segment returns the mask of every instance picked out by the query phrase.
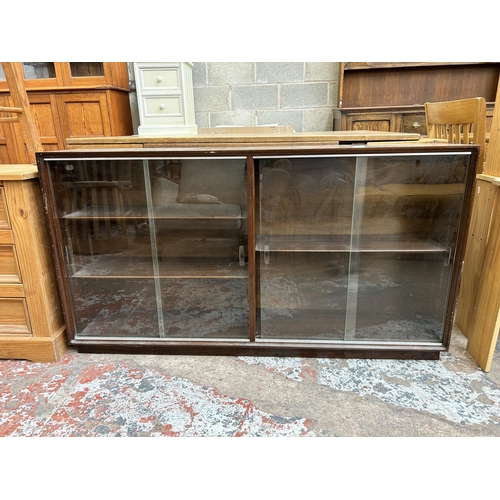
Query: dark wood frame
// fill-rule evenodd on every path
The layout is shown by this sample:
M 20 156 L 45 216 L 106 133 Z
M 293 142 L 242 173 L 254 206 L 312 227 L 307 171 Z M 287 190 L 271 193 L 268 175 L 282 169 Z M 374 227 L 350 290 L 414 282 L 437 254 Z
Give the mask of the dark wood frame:
M 249 271 L 249 341 L 223 341 L 211 342 L 200 340 L 173 341 L 162 339 L 137 340 L 120 338 L 115 340 L 92 339 L 78 340 L 74 335 L 72 308 L 65 279 L 64 265 L 60 243 L 57 238 L 57 220 L 55 216 L 55 204 L 51 190 L 45 160 L 80 157 L 84 159 L 101 158 L 128 158 L 133 157 L 151 159 L 160 156 L 184 157 L 247 156 L 247 177 L 249 248 L 255 248 L 255 216 L 256 186 L 253 156 L 261 156 L 339 154 L 386 154 L 409 153 L 417 155 L 424 153 L 471 152 L 471 158 L 465 191 L 463 214 L 468 214 L 474 180 L 474 176 L 478 155 L 478 146 L 438 144 L 418 145 L 399 144 L 387 146 L 369 146 L 361 147 L 322 145 L 300 148 L 273 146 L 257 146 L 250 149 L 226 147 L 207 149 L 193 148 L 171 149 L 130 149 L 63 151 L 37 153 L 37 160 L 48 219 L 56 271 L 66 323 L 69 343 L 78 348 L 79 352 L 155 354 L 283 356 L 348 358 L 428 359 L 437 360 L 441 352 L 448 349 L 452 330 L 456 300 L 469 220 L 461 219 L 444 326 L 443 345 L 416 345 L 397 343 L 383 345 L 372 343 L 318 343 L 303 341 L 286 342 L 268 341 L 260 343 L 255 341 L 257 293 L 256 282 L 257 270 L 255 252 L 249 250 L 248 261 Z

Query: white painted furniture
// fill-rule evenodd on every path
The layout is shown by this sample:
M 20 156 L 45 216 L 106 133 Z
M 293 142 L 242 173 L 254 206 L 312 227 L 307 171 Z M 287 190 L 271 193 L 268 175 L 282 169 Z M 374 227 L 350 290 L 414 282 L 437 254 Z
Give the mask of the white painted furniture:
M 189 62 L 134 62 L 134 68 L 140 124 L 138 128 L 138 134 L 150 136 L 198 134 L 195 122 L 194 103 L 192 77 L 192 70 L 193 64 Z

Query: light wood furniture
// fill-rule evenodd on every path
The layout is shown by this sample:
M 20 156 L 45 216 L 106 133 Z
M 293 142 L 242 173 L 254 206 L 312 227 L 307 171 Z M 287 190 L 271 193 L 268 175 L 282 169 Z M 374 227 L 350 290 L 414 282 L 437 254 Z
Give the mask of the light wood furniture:
M 122 135 L 133 134 L 129 95 L 130 94 L 127 64 L 103 62 L 88 63 L 78 62 L 15 62 L 10 64 L 14 67 L 26 89 L 34 124 L 44 150 L 65 149 L 64 139 L 69 137 Z M 0 122 L 0 164 L 31 163 L 22 153 L 24 149 L 22 136 L 17 136 L 11 124 Z M 4 72 L 0 70 L 0 106 L 14 106 L 9 95 L 9 86 Z
M 427 135 L 424 103 L 455 100 L 482 96 L 486 102 L 486 141 L 485 156 L 487 151 L 496 93 L 500 72 L 500 63 L 496 62 L 476 63 L 458 62 L 345 62 L 340 64 L 338 108 L 334 112 L 334 130 L 370 130 L 416 132 L 423 136 Z
M 500 327 L 500 123 L 500 111 L 496 105 L 493 119 L 489 150 L 484 166 L 484 173 L 477 176 L 470 226 L 463 268 L 456 318 L 456 324 L 468 338 L 467 349 L 484 371 L 490 371 Z M 497 90 L 496 102 L 500 104 L 500 85 Z
M 33 164 L 15 164 L 11 165 L 0 165 L 0 358 L 17 358 L 43 362 L 57 361 L 67 348 L 64 320 L 57 285 L 44 207 L 40 190 L 37 167 Z M 23 148 L 17 153 L 35 162 L 35 153 L 42 148 L 33 119 L 22 77 L 14 63 L 1 63 L 15 107 L 1 107 L 0 112 L 8 116 L 0 118 L 25 140 L 13 142 Z
M 280 134 L 244 137 L 212 135 L 203 146 L 196 141 L 132 138 L 134 148 L 115 147 L 44 152 L 37 155 L 57 265 L 59 285 L 67 322 L 69 342 L 82 351 L 143 353 L 357 357 L 436 359 L 448 347 L 466 232 L 466 218 L 479 147 L 475 145 L 421 144 L 416 141 L 374 147 L 363 144 L 338 145 L 325 138 L 348 137 L 348 133 L 304 136 Z M 130 165 L 131 173 L 130 206 L 110 212 L 88 192 L 79 194 L 88 202 L 73 206 L 74 186 L 86 181 L 83 172 L 97 168 L 103 182 L 115 182 L 110 164 L 116 172 Z M 75 235 L 85 234 L 92 244 L 110 216 L 120 220 L 129 245 L 125 248 L 110 248 L 105 252 L 87 254 L 79 249 Z M 229 231 L 211 236 L 208 229 Z M 240 234 L 246 247 L 242 256 Z
M 478 166 L 478 175 L 483 172 L 483 167 L 485 144 L 486 106 L 485 98 L 479 97 L 457 100 L 442 102 L 426 102 L 425 107 L 427 134 L 428 138 L 445 139 L 450 143 L 463 144 L 480 144 L 481 150 Z
M 37 167 L 33 165 L 0 165 L 0 358 L 28 359 L 32 361 L 45 362 L 58 361 L 67 348 L 64 320 L 57 285 L 46 218 L 39 183 Z

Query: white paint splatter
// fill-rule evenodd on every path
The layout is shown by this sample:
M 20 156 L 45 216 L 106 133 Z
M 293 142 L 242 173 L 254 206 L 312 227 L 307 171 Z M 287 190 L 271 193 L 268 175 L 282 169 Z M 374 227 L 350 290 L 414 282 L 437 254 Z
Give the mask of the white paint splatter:
M 317 359 L 322 366 L 318 373 L 318 383 L 340 391 L 357 393 L 362 396 L 372 395 L 384 402 L 398 406 L 431 413 L 442 416 L 451 421 L 464 425 L 489 423 L 500 424 L 500 389 L 480 371 L 469 373 L 457 373 L 446 369 L 442 361 L 408 360 L 365 360 L 353 359 L 341 361 L 336 359 Z M 452 354 L 446 353 L 441 358 L 452 358 Z

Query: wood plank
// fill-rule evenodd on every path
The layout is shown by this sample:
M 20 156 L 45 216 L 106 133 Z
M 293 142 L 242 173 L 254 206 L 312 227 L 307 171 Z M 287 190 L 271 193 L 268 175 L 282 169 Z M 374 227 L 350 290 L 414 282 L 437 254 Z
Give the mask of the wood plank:
M 481 283 L 489 272 L 485 265 L 486 249 L 491 222 L 495 189 L 492 179 L 500 175 L 500 111 L 496 105 L 493 115 L 489 147 L 484 166 L 484 173 L 476 175 L 476 183 L 467 242 L 463 264 L 463 270 L 455 321 L 457 325 L 466 336 L 470 337 L 474 328 L 474 322 L 473 318 L 478 306 L 478 290 Z M 500 85 L 497 86 L 496 103 L 500 103 Z M 498 311 L 491 311 L 491 314 L 496 315 Z M 490 349 L 494 350 L 496 345 L 491 345 Z
M 467 350 L 485 372 L 490 372 L 494 350 L 498 339 L 500 324 L 500 188 L 496 187 L 495 191 L 490 231 L 487 244 L 482 276 L 479 285 L 476 304 L 472 322 L 472 332 L 467 343 Z
M 135 136 L 109 137 L 74 137 L 66 139 L 67 148 L 84 147 L 101 147 L 105 144 L 109 147 L 122 147 L 127 148 L 131 146 L 136 147 L 141 146 L 151 148 L 180 147 L 195 147 L 233 145 L 239 144 L 247 146 L 256 145 L 266 145 L 309 144 L 313 145 L 322 144 L 335 144 L 339 142 L 396 141 L 417 141 L 421 138 L 419 133 L 389 132 L 356 130 L 358 131 L 340 131 L 300 132 L 289 134 L 268 134 L 264 133 L 251 135 L 239 133 L 227 134 L 203 134 L 179 136 L 157 137 Z
M 476 182 L 476 192 L 474 197 L 468 237 L 466 246 L 455 322 L 465 336 L 469 337 L 473 331 L 474 323 L 473 317 L 477 304 L 477 296 L 480 283 L 483 278 L 483 273 L 488 271 L 484 268 L 486 248 L 493 204 L 495 187 L 489 182 L 478 178 Z
M 209 127 L 198 127 L 198 135 L 213 134 L 218 134 L 222 135 L 227 134 L 247 134 L 251 135 L 265 133 L 273 133 L 280 134 L 285 133 L 289 134 L 294 132 L 293 126 L 287 126 L 270 125 L 266 126 L 245 127 L 231 126 Z
M 11 180 L 25 180 L 34 178 L 38 178 L 39 175 L 38 170 L 36 165 L 28 164 L 2 164 L 0 167 L 0 180 L 4 181 Z

